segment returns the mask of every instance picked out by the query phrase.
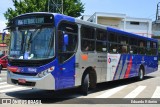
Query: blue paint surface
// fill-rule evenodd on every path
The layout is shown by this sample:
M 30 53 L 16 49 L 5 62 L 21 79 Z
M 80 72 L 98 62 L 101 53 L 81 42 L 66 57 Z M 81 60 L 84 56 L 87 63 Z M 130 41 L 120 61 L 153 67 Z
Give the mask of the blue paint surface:
M 145 74 L 151 73 L 158 70 L 158 56 L 152 56 L 138 55 L 122 54 L 120 58 L 120 61 L 118 62 L 122 61 L 122 69 L 119 71 L 118 71 L 118 67 L 121 66 L 119 63 L 118 66 L 116 70 L 116 72 L 114 76 L 114 80 L 118 75 L 119 79 L 123 79 L 124 78 L 120 78 L 122 74 L 122 70 L 126 61 L 129 62 L 131 56 L 132 58 L 132 66 L 130 70 L 129 77 L 127 78 L 138 76 L 139 69 L 141 65 L 143 65 L 145 69 Z M 119 72 L 120 72 L 120 74 L 119 76 L 117 72 Z M 127 57 L 127 61 L 126 59 Z
M 75 19 L 72 17 L 59 14 L 54 14 L 54 22 L 56 27 L 58 27 L 58 24 L 63 20 L 71 22 L 75 22 Z

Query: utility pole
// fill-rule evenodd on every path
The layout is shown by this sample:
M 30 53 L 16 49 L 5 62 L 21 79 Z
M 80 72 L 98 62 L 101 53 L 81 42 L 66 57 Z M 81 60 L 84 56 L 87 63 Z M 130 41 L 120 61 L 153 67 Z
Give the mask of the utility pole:
M 158 39 L 159 43 L 159 48 L 160 46 L 160 2 L 157 3 L 156 16 L 156 20 L 152 22 L 152 28 L 153 38 L 154 38 Z M 160 48 L 159 49 L 160 51 Z M 160 53 L 160 52 L 159 51 L 159 53 Z
M 156 21 L 159 20 L 160 20 L 160 1 L 157 5 L 156 17 Z
M 48 0 L 48 12 L 60 13 L 63 14 L 63 0 Z

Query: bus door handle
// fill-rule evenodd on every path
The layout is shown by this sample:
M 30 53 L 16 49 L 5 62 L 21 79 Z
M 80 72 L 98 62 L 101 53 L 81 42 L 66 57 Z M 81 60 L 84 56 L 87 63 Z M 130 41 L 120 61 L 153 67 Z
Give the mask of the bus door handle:
M 145 63 L 145 61 L 141 61 L 141 63 Z
M 66 70 L 66 68 L 60 68 L 61 72 L 62 71 Z

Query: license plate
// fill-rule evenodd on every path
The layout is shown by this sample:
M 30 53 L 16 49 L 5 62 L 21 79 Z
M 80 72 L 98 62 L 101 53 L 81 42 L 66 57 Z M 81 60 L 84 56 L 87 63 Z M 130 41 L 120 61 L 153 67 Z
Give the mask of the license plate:
M 26 80 L 24 79 L 18 79 L 19 84 L 20 83 L 24 83 L 22 84 L 26 83 Z

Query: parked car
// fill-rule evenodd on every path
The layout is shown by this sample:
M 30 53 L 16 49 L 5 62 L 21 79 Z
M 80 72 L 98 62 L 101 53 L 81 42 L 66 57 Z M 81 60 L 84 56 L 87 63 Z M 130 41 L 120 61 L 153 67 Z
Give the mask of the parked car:
M 0 57 L 0 70 L 4 69 L 2 68 L 7 68 L 8 62 L 8 56 L 5 55 L 5 56 Z

